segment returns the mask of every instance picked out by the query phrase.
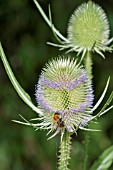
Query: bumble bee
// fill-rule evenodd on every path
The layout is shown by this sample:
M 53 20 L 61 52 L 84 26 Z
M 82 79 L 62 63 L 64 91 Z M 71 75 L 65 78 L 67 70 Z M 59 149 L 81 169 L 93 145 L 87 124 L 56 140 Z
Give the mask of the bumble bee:
M 60 118 L 61 120 L 61 115 L 58 113 L 54 113 L 54 114 L 53 118 L 54 122 L 58 122 L 59 120 Z
M 64 126 L 64 121 L 63 123 L 62 119 L 58 119 L 60 120 L 57 122 L 58 127 L 63 128 Z
M 53 119 L 56 124 L 57 122 L 58 127 L 63 128 L 64 127 L 64 123 L 60 114 L 58 113 L 54 113 Z

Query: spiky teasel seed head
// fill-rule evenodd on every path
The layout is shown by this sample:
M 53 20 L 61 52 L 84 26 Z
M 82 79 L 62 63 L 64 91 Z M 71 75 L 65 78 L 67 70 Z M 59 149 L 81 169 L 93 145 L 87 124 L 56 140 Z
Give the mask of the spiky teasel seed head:
M 109 35 L 110 33 L 108 20 L 106 15 L 104 11 L 100 6 L 96 4 L 91 1 L 87 2 L 89 3 L 84 3 L 76 9 L 74 13 L 72 15 L 69 21 L 68 30 L 68 38 L 70 42 L 71 45 L 70 45 L 73 50 L 78 51 L 78 53 L 83 52 L 85 55 L 85 52 L 90 51 L 94 51 L 98 53 L 104 57 L 104 56 L 101 51 L 107 51 L 105 50 L 111 51 L 111 48 L 107 46 L 112 40 L 109 40 Z
M 46 128 L 59 131 L 62 129 L 66 129 L 70 132 L 74 132 L 76 128 L 80 126 L 84 126 L 87 124 L 91 117 L 92 116 L 87 113 L 87 111 L 89 111 L 92 106 L 93 98 L 93 93 L 91 85 L 86 72 L 83 68 L 83 67 L 78 64 L 76 60 L 69 58 L 71 57 L 65 58 L 61 58 L 61 57 L 57 59 L 54 59 L 47 64 L 46 65 L 43 70 L 39 78 L 38 84 L 37 84 L 36 88 L 36 92 L 35 94 L 38 105 L 41 109 L 43 109 L 44 114 L 43 116 L 44 120 L 43 127 L 45 122 L 49 126 Z

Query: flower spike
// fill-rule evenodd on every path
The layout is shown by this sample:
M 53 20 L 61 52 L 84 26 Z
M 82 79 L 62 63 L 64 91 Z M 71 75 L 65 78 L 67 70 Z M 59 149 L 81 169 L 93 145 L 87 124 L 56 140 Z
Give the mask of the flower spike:
M 57 133 L 61 131 L 62 137 L 60 138 L 63 138 L 64 130 L 68 131 L 70 133 L 75 133 L 77 128 L 86 126 L 88 122 L 92 117 L 87 111 L 91 110 L 94 97 L 93 96 L 93 91 L 86 72 L 80 64 L 79 63 L 78 65 L 76 60 L 69 58 L 59 57 L 58 59 L 54 59 L 47 64 L 46 65 L 43 69 L 42 73 L 39 78 L 35 94 L 38 105 L 43 111 L 44 112 L 43 119 L 43 124 L 46 129 L 46 123 L 50 124 L 52 131 L 56 131 L 54 133 L 49 139 L 56 135 Z

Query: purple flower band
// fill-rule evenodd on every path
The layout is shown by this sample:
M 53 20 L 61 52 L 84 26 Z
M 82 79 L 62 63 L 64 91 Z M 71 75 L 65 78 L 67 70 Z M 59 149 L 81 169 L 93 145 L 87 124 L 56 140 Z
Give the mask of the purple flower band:
M 74 81 L 68 82 L 69 81 L 65 82 L 67 81 L 64 82 L 63 80 L 57 81 L 59 82 L 54 82 L 49 80 L 46 78 L 45 78 L 44 74 L 41 75 L 39 79 L 39 83 L 40 85 L 44 85 L 48 88 L 53 88 L 57 90 L 59 89 L 60 90 L 65 89 L 63 90 L 68 90 L 69 91 L 74 89 L 79 86 L 80 86 L 81 83 L 86 82 L 88 78 L 87 77 L 86 71 L 84 69 L 82 73 L 80 76 L 81 77 L 76 78 Z
M 93 91 L 90 83 L 89 83 L 87 74 L 85 70 L 83 69 L 81 69 L 79 73 L 79 77 L 77 74 L 77 79 L 76 77 L 74 81 L 69 75 L 62 77 L 64 76 L 59 76 L 58 75 L 56 83 L 51 77 L 51 80 L 50 80 L 45 76 L 44 71 L 41 75 L 39 79 L 38 83 L 36 87 L 36 91 L 35 96 L 36 96 L 36 100 L 39 106 L 40 106 L 44 109 L 50 112 L 57 112 L 61 114 L 67 113 L 68 112 L 73 113 L 75 114 L 79 112 L 80 113 L 85 113 L 88 108 L 92 107 L 93 102 L 94 98 Z M 45 90 L 51 88 L 56 91 L 57 94 L 57 90 L 61 90 L 63 92 L 67 91 L 67 93 L 71 93 L 70 91 L 75 89 L 79 87 L 85 90 L 84 93 L 84 100 L 81 99 L 81 103 L 77 104 L 77 107 L 75 103 L 76 108 L 73 105 L 71 100 L 70 103 L 67 108 L 61 106 L 61 110 L 60 107 L 60 103 L 57 109 L 57 106 L 52 106 L 50 103 L 53 101 L 48 101 L 48 100 L 52 100 L 52 96 L 51 97 L 51 99 L 49 99 L 47 96 L 49 95 L 50 97 L 49 91 L 47 91 Z M 82 87 L 81 84 L 85 85 Z M 75 101 L 72 101 L 76 103 L 76 101 L 74 98 Z M 54 98 L 53 96 L 53 100 L 55 100 Z M 54 95 L 55 94 L 52 94 L 50 95 Z M 65 103 L 64 103 L 65 105 L 67 104 Z M 63 95 L 62 98 L 64 97 Z M 66 102 L 65 100 L 64 102 Z

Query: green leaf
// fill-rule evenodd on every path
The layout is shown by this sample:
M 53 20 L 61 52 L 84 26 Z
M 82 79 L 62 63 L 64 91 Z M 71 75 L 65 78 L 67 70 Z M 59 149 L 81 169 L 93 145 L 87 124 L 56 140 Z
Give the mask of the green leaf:
M 98 160 L 96 160 L 90 170 L 108 170 L 108 169 L 111 165 L 113 162 L 113 146 L 111 146 L 105 150 L 101 155 Z
M 2 47 L 1 42 L 0 45 L 0 55 L 4 66 L 8 76 L 11 82 L 18 94 L 24 102 L 36 112 L 40 114 L 42 114 L 41 110 L 36 107 L 32 102 L 30 97 L 24 90 L 20 85 L 16 79 L 14 75 L 8 62 Z

